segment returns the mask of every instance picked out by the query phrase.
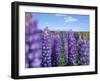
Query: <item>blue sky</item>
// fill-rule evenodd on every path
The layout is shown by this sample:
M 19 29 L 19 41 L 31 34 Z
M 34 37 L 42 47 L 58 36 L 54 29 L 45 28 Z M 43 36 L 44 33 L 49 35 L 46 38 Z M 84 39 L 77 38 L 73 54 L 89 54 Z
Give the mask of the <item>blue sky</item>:
M 33 19 L 37 19 L 39 22 L 38 27 L 40 28 L 38 29 L 44 30 L 44 28 L 48 26 L 49 29 L 53 31 L 67 31 L 71 30 L 76 31 L 89 31 L 89 16 L 87 15 L 82 15 L 68 14 L 62 14 L 48 13 L 33 13 L 33 17 L 32 15 Z

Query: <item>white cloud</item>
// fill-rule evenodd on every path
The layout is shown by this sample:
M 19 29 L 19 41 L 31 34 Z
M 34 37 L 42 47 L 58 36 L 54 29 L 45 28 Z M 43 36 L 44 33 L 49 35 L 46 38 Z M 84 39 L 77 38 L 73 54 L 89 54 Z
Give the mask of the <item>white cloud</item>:
M 79 21 L 75 18 L 70 16 L 69 17 L 65 17 L 64 20 L 64 22 L 68 23 L 71 22 L 75 22 Z
M 64 17 L 64 22 L 68 23 L 71 22 L 75 22 L 79 21 L 75 18 L 68 15 L 62 14 L 55 14 L 55 16 L 62 17 Z

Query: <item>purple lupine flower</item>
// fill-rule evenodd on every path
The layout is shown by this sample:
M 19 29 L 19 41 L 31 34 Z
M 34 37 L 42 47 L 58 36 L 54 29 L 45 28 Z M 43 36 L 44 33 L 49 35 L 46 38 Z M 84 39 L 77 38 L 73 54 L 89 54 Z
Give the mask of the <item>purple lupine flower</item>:
M 76 60 L 77 62 L 77 53 L 76 44 L 76 40 L 74 34 L 74 32 L 72 31 L 70 32 L 68 32 L 68 65 L 77 65 Z
M 62 33 L 62 41 L 63 39 L 62 43 L 63 42 L 64 54 L 64 58 L 66 65 L 68 62 L 68 40 L 66 36 L 66 33 Z
M 90 52 L 90 43 L 88 39 L 86 42 L 86 44 L 85 55 L 86 63 L 84 64 L 89 65 L 90 63 L 90 54 L 89 56 Z
M 41 46 L 40 33 L 38 29 L 37 28 L 37 24 L 38 24 L 37 20 L 33 20 L 31 18 L 28 22 L 27 20 L 28 24 L 26 27 L 25 37 L 25 41 L 26 55 L 26 61 L 25 61 L 26 63 L 26 67 L 32 68 L 33 67 L 41 67 L 42 57 Z
M 74 32 L 74 36 L 77 41 L 79 37 L 78 32 Z
M 43 37 L 42 40 L 42 57 L 43 55 L 42 60 L 42 66 L 44 67 L 48 67 L 52 66 L 51 61 L 51 55 L 52 51 L 51 46 L 51 37 L 50 33 L 48 29 L 48 28 L 47 26 L 44 30 L 44 31 L 41 37 Z
M 25 12 L 25 21 L 30 21 L 31 18 L 32 20 L 32 13 L 30 12 Z
M 79 58 L 79 65 L 88 65 L 89 63 L 89 40 L 87 40 L 85 36 L 80 36 L 78 42 L 78 52 L 79 56 L 78 54 Z
M 25 67 L 28 68 L 30 67 L 30 60 L 28 59 L 29 49 L 30 45 L 28 40 L 27 39 L 29 34 L 29 30 L 28 27 L 25 27 L 25 31 L 26 29 L 25 34 Z
M 56 34 L 53 35 L 53 43 L 52 50 L 53 48 L 52 53 L 52 66 L 58 66 L 60 63 L 61 48 L 60 49 L 61 42 L 60 35 L 56 33 Z

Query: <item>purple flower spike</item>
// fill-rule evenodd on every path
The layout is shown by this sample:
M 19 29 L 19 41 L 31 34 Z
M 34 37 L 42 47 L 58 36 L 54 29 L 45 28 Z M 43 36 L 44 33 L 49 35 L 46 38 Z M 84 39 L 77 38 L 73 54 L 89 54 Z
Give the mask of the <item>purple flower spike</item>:
M 77 65 L 76 60 L 77 62 L 77 55 L 76 42 L 75 35 L 74 37 L 74 32 L 72 31 L 70 32 L 68 32 L 68 65 L 74 66 L 72 65 Z
M 66 33 L 62 33 L 62 41 L 63 39 L 62 43 L 63 42 L 64 54 L 64 58 L 66 65 L 68 62 L 68 40 L 66 36 Z
M 42 60 L 42 56 L 41 43 L 40 37 L 41 37 L 38 29 L 37 28 L 37 23 L 38 25 L 37 20 L 33 20 L 31 19 L 27 21 L 28 23 L 27 22 L 28 26 L 27 24 L 26 28 L 25 37 L 26 35 L 25 40 L 26 40 L 25 43 L 25 48 L 26 52 L 24 53 L 26 54 L 25 57 L 26 55 L 25 61 L 26 59 L 25 63 L 25 67 L 28 68 L 37 67 L 41 67 Z
M 79 38 L 78 45 L 78 53 L 79 55 L 78 54 L 79 58 L 79 65 L 89 65 L 89 40 L 85 37 L 87 36 L 82 35 L 84 36 L 80 36 Z
M 53 43 L 52 50 L 53 48 L 52 55 L 52 66 L 59 66 L 60 62 L 61 49 L 60 46 L 61 48 L 60 44 L 61 46 L 61 42 L 60 35 L 56 33 L 53 37 Z
M 47 26 L 44 30 L 42 37 L 43 37 L 42 40 L 42 57 L 43 55 L 42 62 L 42 66 L 44 67 L 48 67 L 52 66 L 51 63 L 51 50 L 52 52 L 51 45 L 51 37 L 50 33 L 48 29 L 48 28 Z

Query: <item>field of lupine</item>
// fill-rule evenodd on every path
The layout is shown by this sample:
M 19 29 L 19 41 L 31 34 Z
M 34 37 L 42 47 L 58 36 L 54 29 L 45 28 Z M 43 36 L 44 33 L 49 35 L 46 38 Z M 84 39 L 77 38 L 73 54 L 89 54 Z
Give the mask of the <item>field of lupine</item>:
M 70 66 L 78 66 L 89 65 L 90 61 L 89 56 L 90 55 L 89 50 L 90 46 L 89 48 L 89 32 L 75 32 L 71 30 L 72 31 L 65 30 L 67 31 L 53 31 L 49 30 L 49 27 L 45 27 L 45 29 L 44 30 L 40 30 L 38 26 L 38 22 L 35 20 L 33 21 L 31 21 L 27 23 L 25 31 L 25 67 L 28 68 L 45 67 L 52 67 L 67 66 L 65 67 Z

